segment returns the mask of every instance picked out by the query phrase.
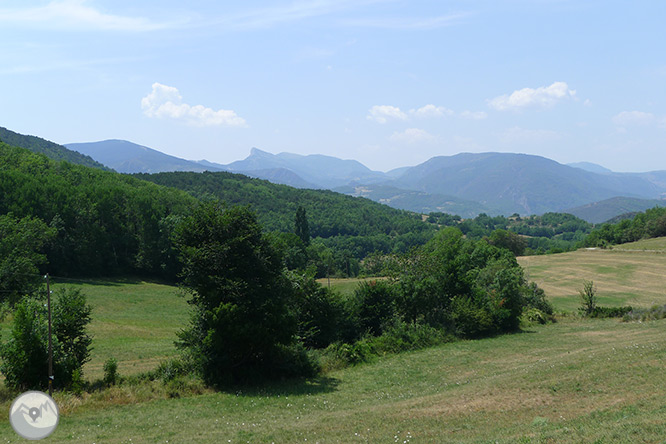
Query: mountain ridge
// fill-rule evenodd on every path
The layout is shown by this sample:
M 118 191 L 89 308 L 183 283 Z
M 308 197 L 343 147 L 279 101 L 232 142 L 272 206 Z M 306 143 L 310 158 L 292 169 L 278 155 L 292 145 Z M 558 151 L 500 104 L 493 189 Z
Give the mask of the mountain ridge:
M 70 143 L 64 145 L 69 149 L 91 157 L 119 172 L 128 174 L 137 173 L 154 173 L 166 171 L 188 171 L 201 172 L 209 170 L 219 171 L 210 167 L 205 167 L 197 163 L 166 154 L 151 148 L 121 139 L 108 139 L 104 141 L 80 143 Z
M 565 165 L 545 157 L 527 154 L 490 152 L 480 153 L 461 153 L 450 156 L 436 156 L 416 166 L 398 168 L 386 173 L 372 170 L 356 160 L 346 160 L 320 154 L 303 155 L 285 152 L 275 154 L 253 147 L 247 157 L 225 165 L 205 160 L 193 161 L 170 157 L 187 163 L 189 169 L 177 169 L 172 165 L 165 165 L 172 169 L 141 169 L 141 164 L 124 163 L 115 166 L 128 172 L 187 171 L 229 171 L 298 188 L 329 189 L 356 196 L 360 195 L 396 208 L 425 213 L 435 211 L 450 212 L 472 218 L 477 210 L 493 215 L 518 213 L 525 215 L 567 210 L 621 196 L 633 199 L 657 199 L 666 194 L 666 171 L 643 173 L 615 173 L 596 164 L 584 163 Z M 159 151 L 133 144 L 143 153 Z

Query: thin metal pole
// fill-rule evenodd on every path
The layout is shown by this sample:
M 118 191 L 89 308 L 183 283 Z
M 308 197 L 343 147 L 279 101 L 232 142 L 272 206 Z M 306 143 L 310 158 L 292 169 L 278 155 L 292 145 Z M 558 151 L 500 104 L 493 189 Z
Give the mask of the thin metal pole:
M 52 347 L 52 327 L 51 304 L 51 296 L 49 276 L 47 272 L 46 276 L 47 292 L 48 318 L 48 346 L 49 360 L 48 364 L 49 380 L 49 396 L 52 396 L 52 385 L 54 377 L 53 374 L 53 363 L 52 356 L 53 352 Z

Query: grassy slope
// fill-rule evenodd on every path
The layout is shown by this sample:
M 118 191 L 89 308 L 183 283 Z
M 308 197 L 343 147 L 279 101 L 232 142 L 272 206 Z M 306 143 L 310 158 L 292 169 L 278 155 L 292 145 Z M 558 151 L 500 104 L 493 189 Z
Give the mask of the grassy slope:
M 186 299 L 179 296 L 178 289 L 171 286 L 137 281 L 130 281 L 125 283 L 98 282 L 94 285 L 83 284 L 83 290 L 89 297 L 89 302 L 93 308 L 93 321 L 91 325 L 91 331 L 94 337 L 94 348 L 91 361 L 85 366 L 84 373 L 88 379 L 100 378 L 103 374 L 102 368 L 104 363 L 109 357 L 117 358 L 120 374 L 128 374 L 153 369 L 164 359 L 176 354 L 174 343 L 177 332 L 185 326 L 188 320 Z
M 84 366 L 84 377 L 90 381 L 103 377 L 103 362 L 112 357 L 118 360 L 120 375 L 132 374 L 155 368 L 159 362 L 177 353 L 174 344 L 177 331 L 183 328 L 188 321 L 187 306 L 185 298 L 179 296 L 179 290 L 171 286 L 132 280 L 121 282 L 95 281 L 67 281 L 57 282 L 51 287 L 56 288 L 63 285 L 81 288 L 93 309 L 90 330 L 93 336 L 93 349 L 90 362 Z M 11 325 L 11 316 L 3 321 L 3 339 L 7 338 L 8 331 Z
M 532 328 L 528 332 L 475 341 L 461 341 L 431 349 L 383 358 L 374 363 L 341 370 L 312 381 L 291 381 L 234 393 L 213 393 L 208 391 L 196 396 L 168 400 L 168 391 L 156 385 L 134 387 L 123 386 L 79 399 L 57 393 L 56 399 L 64 412 L 59 426 L 49 442 L 304 442 L 398 442 L 529 443 L 564 442 L 662 442 L 666 433 L 664 394 L 666 383 L 666 321 L 623 323 L 616 320 L 585 320 L 566 318 L 557 324 Z M 110 355 L 119 358 L 121 375 L 153 368 L 160 359 L 174 354 L 173 343 L 175 332 L 187 322 L 186 304 L 173 287 L 143 282 L 99 283 L 82 285 L 96 311 L 93 326 L 96 350 L 92 361 L 86 368 L 86 377 L 99 377 L 101 364 Z M 663 255 L 643 252 L 583 251 L 547 257 L 550 269 L 571 269 L 570 277 L 559 282 L 575 294 L 581 274 L 602 284 L 602 277 L 618 276 L 617 270 L 634 262 L 635 267 L 619 277 L 643 305 L 666 301 L 663 293 L 646 296 L 632 288 L 662 277 L 642 274 L 645 265 L 663 271 Z M 18 441 L 5 416 L 0 419 L 0 442 Z M 571 299 L 573 309 L 578 306 L 577 295 L 554 296 L 558 308 Z M 11 401 L 5 392 L 2 406 L 7 410 Z
M 135 400 L 119 391 L 107 400 L 109 405 L 91 404 L 68 409 L 49 442 L 292 442 L 450 442 L 478 443 L 603 442 L 660 442 L 666 434 L 664 397 L 666 354 L 666 321 L 624 324 L 614 320 L 565 320 L 554 325 L 536 327 L 529 332 L 476 341 L 462 341 L 427 350 L 384 358 L 374 364 L 355 367 L 331 373 L 325 378 L 307 382 L 287 382 L 258 389 L 226 393 L 210 393 L 178 399 L 160 399 L 132 404 Z M 0 440 L 16 440 L 5 418 L 0 419 Z M 60 403 L 71 405 L 71 400 L 57 398 Z
M 666 263 L 666 237 L 617 246 L 610 250 L 591 250 L 583 249 L 573 252 L 554 255 L 521 257 L 518 262 L 523 266 L 528 277 L 540 285 L 558 310 L 575 311 L 580 304 L 578 292 L 582 287 L 584 280 L 593 280 L 598 290 L 599 305 L 611 306 L 630 305 L 640 307 L 648 307 L 655 304 L 666 302 L 666 281 L 665 277 Z

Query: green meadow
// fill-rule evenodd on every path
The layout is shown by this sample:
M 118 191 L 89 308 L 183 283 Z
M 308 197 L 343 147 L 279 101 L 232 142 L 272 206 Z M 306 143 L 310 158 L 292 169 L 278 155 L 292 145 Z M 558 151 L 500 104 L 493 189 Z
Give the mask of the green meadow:
M 315 379 L 284 381 L 251 388 L 243 387 L 217 393 L 188 378 L 166 387 L 160 382 L 136 381 L 80 396 L 58 393 L 54 396 L 62 411 L 60 425 L 47 442 L 60 443 L 249 443 L 582 443 L 663 443 L 666 439 L 666 320 L 624 323 L 616 319 L 588 320 L 571 313 L 554 324 L 527 327 L 520 333 L 479 340 L 459 341 L 420 351 L 381 357 L 370 363 L 333 371 Z M 110 357 L 118 359 L 120 376 L 135 375 L 155 368 L 160 362 L 178 354 L 174 346 L 176 332 L 188 323 L 188 305 L 176 287 L 130 279 L 121 281 L 67 281 L 54 284 L 80 286 L 94 308 L 91 329 L 94 338 L 92 359 L 83 370 L 88 381 L 102 377 L 102 364 Z M 530 279 L 540 283 L 558 309 L 574 313 L 579 303 L 577 292 L 585 279 L 594 281 L 598 288 L 601 304 L 646 306 L 665 303 L 663 273 L 666 268 L 666 256 L 652 251 L 622 251 L 586 250 L 563 254 L 519 259 Z M 23 442 L 12 430 L 5 415 L 0 420 L 0 442 Z M 331 287 L 350 293 L 358 281 L 331 280 Z M 3 408 L 8 409 L 14 394 L 0 390 Z M 7 330 L 10 318 L 2 326 Z

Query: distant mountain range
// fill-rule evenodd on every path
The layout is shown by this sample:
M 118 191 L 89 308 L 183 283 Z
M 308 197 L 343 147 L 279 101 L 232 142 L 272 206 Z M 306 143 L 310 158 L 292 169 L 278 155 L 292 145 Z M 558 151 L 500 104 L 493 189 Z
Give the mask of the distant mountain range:
M 125 173 L 156 173 L 170 171 L 185 171 L 202 172 L 207 170 L 214 171 L 222 170 L 222 168 L 208 167 L 195 162 L 168 155 L 156 150 L 127 141 L 115 139 L 88 143 L 72 143 L 64 145 L 69 149 L 82 154 L 87 155 L 118 172 Z
M 613 173 L 613 171 L 600 165 L 594 163 L 586 162 L 579 162 L 575 163 L 569 163 L 565 165 L 585 170 L 590 172 L 602 174 Z
M 591 223 L 600 223 L 608 221 L 614 218 L 628 214 L 634 215 L 639 212 L 643 212 L 648 209 L 653 208 L 656 206 L 666 207 L 666 200 L 646 199 L 642 199 L 622 197 L 615 197 L 602 201 L 588 204 L 574 208 L 569 209 L 565 211 Z
M 59 145 L 58 155 L 79 156 L 74 163 L 92 162 L 125 173 L 152 173 L 172 171 L 229 171 L 299 188 L 329 189 L 351 195 L 365 197 L 396 208 L 425 213 L 444 212 L 471 218 L 483 212 L 489 214 L 541 214 L 547 212 L 569 212 L 591 222 L 598 223 L 627 212 L 640 211 L 666 202 L 666 170 L 643 173 L 617 173 L 598 165 L 585 162 L 565 165 L 540 156 L 506 153 L 464 153 L 452 156 L 439 156 L 413 167 L 404 167 L 385 173 L 371 170 L 359 162 L 321 155 L 272 154 L 253 147 L 248 158 L 225 165 L 204 160 L 196 161 L 181 159 L 144 146 L 121 140 L 109 140 L 99 142 Z M 15 145 L 41 145 L 28 137 L 9 132 L 9 136 L 25 138 L 6 142 Z
M 566 209 L 619 196 L 643 198 L 659 198 L 666 188 L 643 176 L 617 173 L 599 174 L 560 164 L 544 157 L 522 154 L 500 153 L 484 153 L 478 154 L 465 153 L 457 155 L 436 157 L 409 169 L 390 183 L 397 188 L 421 191 L 430 194 L 446 194 L 480 203 L 494 213 L 509 214 L 540 214 L 551 211 L 562 211 Z

